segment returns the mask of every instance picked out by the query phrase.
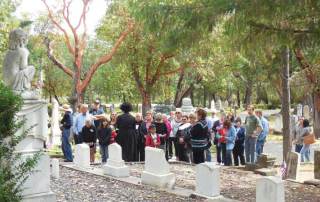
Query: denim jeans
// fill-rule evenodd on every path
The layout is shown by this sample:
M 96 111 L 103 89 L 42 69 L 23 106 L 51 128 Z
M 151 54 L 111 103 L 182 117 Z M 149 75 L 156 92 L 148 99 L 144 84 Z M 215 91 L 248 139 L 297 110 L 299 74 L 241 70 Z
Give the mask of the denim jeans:
M 300 152 L 301 156 L 301 162 L 309 162 L 310 160 L 310 145 L 308 145 L 304 144 Z
M 102 163 L 106 163 L 108 158 L 108 146 L 106 145 L 101 145 L 100 143 L 100 151 L 102 162 Z
M 70 142 L 69 141 L 70 133 L 70 129 L 63 129 L 62 134 L 62 145 L 61 145 L 64 156 L 64 158 L 68 161 L 73 161 L 72 151 Z
M 296 144 L 295 147 L 295 152 L 300 153 L 301 150 L 303 146 L 303 144 Z
M 256 144 L 256 152 L 258 158 L 263 152 L 264 142 L 264 141 L 257 141 Z
M 209 148 L 205 150 L 206 161 L 209 162 L 211 162 L 211 153 L 210 148 Z
M 246 136 L 245 139 L 245 150 L 246 162 L 249 163 L 255 163 L 255 154 L 256 144 L 257 138 L 248 136 Z
M 232 164 L 232 150 L 226 150 L 226 156 L 224 165 L 227 166 L 231 166 Z

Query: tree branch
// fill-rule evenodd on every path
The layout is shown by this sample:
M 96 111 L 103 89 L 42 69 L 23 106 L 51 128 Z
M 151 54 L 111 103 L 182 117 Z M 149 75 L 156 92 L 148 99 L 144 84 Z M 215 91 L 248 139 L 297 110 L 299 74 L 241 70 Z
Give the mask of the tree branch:
M 156 69 L 156 71 L 152 78 L 150 82 L 147 81 L 151 86 L 155 84 L 155 82 L 159 79 L 159 75 L 161 70 L 161 68 L 164 64 L 165 61 L 170 58 L 174 57 L 174 55 L 173 54 L 170 54 L 166 55 L 162 55 L 160 59 L 160 61 Z
M 258 23 L 251 21 L 249 23 L 250 27 L 251 26 L 262 29 L 274 31 L 279 32 L 298 33 L 296 34 L 300 33 L 301 35 L 301 33 L 310 34 L 315 34 L 316 32 L 312 30 L 308 29 L 298 29 L 282 28 L 278 28 L 271 25 L 267 25 L 262 23 Z
M 99 58 L 97 62 L 90 66 L 89 71 L 88 71 L 85 78 L 82 83 L 81 88 L 84 89 L 90 82 L 94 74 L 101 65 L 106 63 L 110 61 L 120 46 L 122 42 L 123 42 L 130 32 L 132 32 L 134 28 L 134 24 L 133 22 L 129 22 L 127 28 L 124 32 L 122 32 L 114 45 L 109 53 L 104 55 Z
M 51 43 L 49 39 L 49 38 L 46 37 L 44 41 L 47 48 L 47 55 L 50 60 L 59 68 L 65 72 L 65 73 L 71 77 L 73 77 L 74 74 L 72 70 L 67 67 L 61 62 L 53 55 L 53 50 L 51 48 Z
M 52 14 L 52 12 L 49 6 L 46 1 L 47 0 L 42 0 L 42 1 L 45 5 L 48 11 L 48 16 L 49 18 L 52 22 L 59 30 L 63 32 L 65 41 L 68 49 L 71 55 L 74 56 L 75 51 L 70 42 L 70 39 L 68 35 L 66 30 L 55 20 Z

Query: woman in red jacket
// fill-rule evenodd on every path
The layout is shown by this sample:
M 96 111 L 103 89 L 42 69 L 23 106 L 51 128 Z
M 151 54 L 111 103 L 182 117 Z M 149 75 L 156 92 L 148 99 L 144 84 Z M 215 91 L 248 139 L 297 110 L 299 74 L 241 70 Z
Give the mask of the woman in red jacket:
M 160 137 L 156 132 L 156 126 L 153 124 L 151 124 L 148 129 L 148 136 L 147 134 L 146 139 L 145 146 L 154 147 L 158 148 L 160 145 L 161 144 Z

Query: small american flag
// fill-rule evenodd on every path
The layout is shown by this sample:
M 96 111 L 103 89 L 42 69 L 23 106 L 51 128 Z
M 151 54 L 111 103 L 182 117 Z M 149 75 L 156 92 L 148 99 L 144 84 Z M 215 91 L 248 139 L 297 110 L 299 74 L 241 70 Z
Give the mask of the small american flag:
M 280 167 L 280 173 L 283 180 L 286 176 L 287 168 L 287 167 L 286 163 L 287 162 L 283 161 Z

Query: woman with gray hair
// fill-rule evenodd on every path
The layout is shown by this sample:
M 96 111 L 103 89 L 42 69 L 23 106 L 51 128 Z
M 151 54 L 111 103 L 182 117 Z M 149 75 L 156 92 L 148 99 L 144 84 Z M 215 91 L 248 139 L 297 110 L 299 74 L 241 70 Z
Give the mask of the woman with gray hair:
M 167 161 L 168 159 L 168 153 L 166 149 L 166 143 L 168 136 L 166 124 L 163 122 L 163 118 L 161 113 L 157 113 L 155 117 L 155 121 L 154 123 L 156 127 L 156 133 L 159 135 L 161 143 L 159 147 L 160 148 L 164 150 Z

